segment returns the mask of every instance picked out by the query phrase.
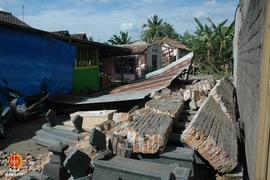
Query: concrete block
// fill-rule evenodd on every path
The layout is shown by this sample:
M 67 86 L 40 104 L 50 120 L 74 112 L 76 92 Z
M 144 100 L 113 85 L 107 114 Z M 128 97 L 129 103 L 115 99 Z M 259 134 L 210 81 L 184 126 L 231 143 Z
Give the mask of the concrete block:
M 90 138 L 89 136 L 89 142 L 97 151 L 101 151 L 105 149 L 106 149 L 106 138 L 105 134 L 95 128 L 91 130 L 89 134 Z
M 63 164 L 64 166 L 67 170 L 72 176 L 74 178 L 79 178 L 87 176 L 90 172 L 91 166 L 91 160 L 89 156 L 81 151 L 75 148 L 70 148 L 66 154 L 66 159 Z
M 173 180 L 171 179 L 180 180 L 186 180 L 190 178 L 190 169 L 186 168 L 182 168 L 177 165 L 168 165 L 157 163 L 142 161 L 125 158 L 119 157 L 118 156 L 108 161 L 99 160 L 94 163 L 95 169 L 93 175 L 93 180 L 108 180 L 106 179 L 115 180 L 120 180 L 118 179 L 127 180 L 138 180 L 136 179 L 145 180 Z
M 71 132 L 73 132 L 78 134 L 83 132 L 84 131 L 82 127 L 83 119 L 83 117 L 79 115 L 76 115 L 72 120 L 72 122 L 74 126 L 75 129 Z

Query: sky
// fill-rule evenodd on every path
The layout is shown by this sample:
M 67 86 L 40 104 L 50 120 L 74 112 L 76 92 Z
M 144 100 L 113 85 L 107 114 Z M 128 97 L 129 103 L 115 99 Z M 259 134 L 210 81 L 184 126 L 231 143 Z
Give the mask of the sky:
M 108 40 L 114 34 L 119 34 L 120 31 L 128 31 L 132 37 L 133 40 L 139 40 L 143 31 L 142 26 L 147 20 L 147 19 L 156 14 L 167 22 L 173 25 L 177 32 L 181 34 L 187 31 L 193 32 L 196 28 L 194 17 L 199 18 L 202 22 L 206 22 L 206 18 L 210 17 L 214 22 L 219 23 L 226 19 L 232 22 L 234 18 L 236 8 L 238 4 L 238 0 L 0 0 L 0 10 L 9 11 L 19 18 L 23 20 L 23 5 L 24 7 L 24 21 L 32 27 L 48 31 L 52 31 L 67 30 L 71 33 L 80 33 L 85 32 L 89 36 L 93 37 L 95 41 L 104 42 Z

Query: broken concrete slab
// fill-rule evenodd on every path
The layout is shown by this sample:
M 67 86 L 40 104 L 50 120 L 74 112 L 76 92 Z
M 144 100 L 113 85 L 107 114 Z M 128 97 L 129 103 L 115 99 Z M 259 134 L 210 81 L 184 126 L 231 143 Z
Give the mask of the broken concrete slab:
M 91 160 L 89 156 L 76 148 L 70 148 L 66 153 L 66 159 L 63 164 L 64 166 L 72 176 L 74 179 L 84 177 L 88 175 L 91 169 Z
M 50 177 L 51 179 L 56 180 L 64 180 L 68 178 L 69 176 L 69 175 L 66 170 L 61 164 L 55 163 L 49 163 L 45 165 L 43 170 L 43 174 Z
M 90 138 L 89 136 L 89 142 L 97 151 L 101 151 L 105 149 L 106 149 L 106 137 L 104 133 L 99 130 L 95 128 L 91 130 L 89 134 Z
M 45 123 L 42 127 L 42 129 L 37 131 L 36 134 L 36 136 L 32 138 L 36 143 L 47 147 L 53 146 L 55 144 L 59 142 L 60 142 L 64 143 L 62 144 L 73 145 L 77 143 L 87 135 L 87 133 L 85 133 L 77 134 L 72 132 L 73 128 L 70 128 L 58 125 L 53 127 L 51 127 L 46 124 Z
M 89 131 L 98 125 L 108 120 L 112 120 L 113 114 L 118 111 L 114 110 L 104 110 L 102 111 L 80 111 L 70 114 L 70 119 L 75 119 L 73 118 L 77 115 L 80 115 L 83 119 L 82 125 L 82 129 Z M 69 127 L 74 127 L 72 121 L 70 120 L 63 122 L 63 125 Z
M 229 120 L 221 108 L 219 104 L 218 105 L 211 95 L 203 104 L 195 116 L 183 133 L 181 137 L 183 141 L 187 144 L 193 149 L 197 150 L 215 169 L 221 173 L 226 173 L 231 171 L 237 166 L 238 162 L 238 148 L 237 139 L 236 126 L 235 122 Z
M 176 163 L 177 164 L 181 167 L 189 168 L 191 171 L 191 178 L 194 179 L 208 179 L 209 169 L 208 169 L 206 164 L 197 161 L 198 157 L 195 151 L 187 147 L 183 147 L 167 146 L 164 152 L 164 153 L 159 154 L 154 156 L 142 155 L 142 160 L 147 161 L 158 163 L 167 164 L 172 164 Z
M 108 180 L 106 179 L 115 180 L 123 179 L 134 180 L 138 179 L 147 180 L 169 180 L 173 179 L 180 180 L 186 180 L 190 178 L 190 169 L 186 168 L 182 168 L 175 164 L 173 165 L 168 165 L 157 163 L 142 161 L 125 158 L 119 157 L 117 156 L 112 159 L 108 161 L 99 160 L 94 163 L 95 169 L 93 175 L 93 180 Z
M 84 132 L 83 127 L 82 129 L 83 117 L 79 115 L 76 115 L 72 120 L 72 122 L 74 126 L 75 130 L 74 128 L 73 132 L 78 134 Z

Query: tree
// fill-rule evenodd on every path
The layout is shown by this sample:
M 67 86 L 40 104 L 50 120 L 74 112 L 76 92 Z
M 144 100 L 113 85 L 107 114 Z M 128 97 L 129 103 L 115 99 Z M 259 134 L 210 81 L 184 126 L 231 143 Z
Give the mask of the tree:
M 163 38 L 168 37 L 174 39 L 178 39 L 179 37 L 178 33 L 175 30 L 172 25 L 165 21 L 157 15 L 154 15 L 154 16 L 148 19 L 146 24 L 143 24 L 143 27 L 142 40 L 146 42 L 153 43 Z
M 166 22 L 164 22 L 163 25 L 163 31 L 166 37 L 170 37 L 168 38 L 179 40 L 179 34 L 177 33 L 172 25 Z
M 163 19 L 161 19 L 157 16 L 159 15 L 154 15 L 154 16 L 149 19 L 148 19 L 146 24 L 143 24 L 143 29 L 146 29 L 143 32 L 142 39 L 147 42 L 152 42 L 157 38 L 164 36 L 164 34 L 162 32 Z
M 182 42 L 192 49 L 194 53 L 194 59 L 196 64 L 198 65 L 201 72 L 209 74 L 214 74 L 220 77 L 223 76 L 227 76 L 231 74 L 232 70 L 232 44 L 234 32 L 234 21 L 229 26 L 225 26 L 228 21 L 228 19 L 216 25 L 210 18 L 207 19 L 210 25 L 206 24 L 203 25 L 196 17 L 195 21 L 197 24 L 197 29 L 193 35 L 188 33 L 184 33 L 181 37 Z
M 113 45 L 119 45 L 126 44 L 130 44 L 133 42 L 131 41 L 132 37 L 130 37 L 128 32 L 124 32 L 120 31 L 120 35 L 113 35 L 110 40 L 107 41 Z

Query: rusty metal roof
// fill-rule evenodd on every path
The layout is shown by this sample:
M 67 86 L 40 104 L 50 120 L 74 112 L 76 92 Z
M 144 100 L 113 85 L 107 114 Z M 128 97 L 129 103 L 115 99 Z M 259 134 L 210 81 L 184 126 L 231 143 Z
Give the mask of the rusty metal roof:
M 188 69 L 189 65 L 191 65 L 191 61 L 193 57 L 193 53 L 191 53 L 163 68 L 153 72 L 146 75 L 146 79 L 139 82 L 134 83 L 119 87 L 111 91 L 112 94 L 127 92 L 150 91 L 157 91 L 167 87 L 171 84 L 174 79 L 178 77 L 183 70 Z
M 0 11 L 0 21 L 13 24 L 21 26 L 30 27 L 30 26 L 19 19 L 11 14 L 11 13 L 3 11 Z
M 95 97 L 70 97 L 64 96 L 60 97 L 56 97 L 50 101 L 54 102 L 66 104 L 81 105 L 93 104 L 104 103 L 121 102 L 128 101 L 140 100 L 144 99 L 152 93 L 168 87 L 172 82 L 175 79 L 186 69 L 190 66 L 193 57 L 193 53 L 190 53 L 182 58 L 167 66 L 159 70 L 153 72 L 147 75 L 147 79 L 134 83 L 118 87 L 113 90 L 108 94 Z

